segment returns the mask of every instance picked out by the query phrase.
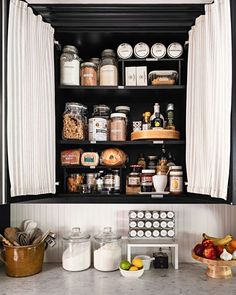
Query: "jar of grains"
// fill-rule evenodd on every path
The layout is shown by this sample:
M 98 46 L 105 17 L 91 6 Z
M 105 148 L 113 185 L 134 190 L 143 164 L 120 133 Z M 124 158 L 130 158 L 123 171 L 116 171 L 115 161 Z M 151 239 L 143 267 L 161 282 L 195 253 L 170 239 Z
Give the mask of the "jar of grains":
M 112 49 L 105 49 L 104 51 L 103 49 L 102 55 L 100 69 L 100 85 L 103 86 L 117 86 L 118 84 L 118 66 L 115 53 L 114 52 Z
M 60 81 L 61 85 L 73 85 L 77 86 L 80 85 L 80 75 L 79 77 L 80 71 L 80 59 L 78 55 L 78 51 L 76 47 L 71 45 L 67 45 L 63 48 L 63 52 L 60 58 Z
M 94 63 L 90 62 L 86 62 L 81 64 L 81 85 L 84 86 L 96 86 L 97 84 L 97 67 Z
M 111 114 L 110 133 L 110 140 L 113 141 L 125 141 L 126 139 L 126 115 L 123 113 L 113 113 Z
M 85 124 L 84 107 L 83 105 L 78 103 L 72 102 L 68 103 L 66 103 L 65 111 L 63 115 L 63 125 L 62 138 L 66 140 L 70 139 L 85 140 Z

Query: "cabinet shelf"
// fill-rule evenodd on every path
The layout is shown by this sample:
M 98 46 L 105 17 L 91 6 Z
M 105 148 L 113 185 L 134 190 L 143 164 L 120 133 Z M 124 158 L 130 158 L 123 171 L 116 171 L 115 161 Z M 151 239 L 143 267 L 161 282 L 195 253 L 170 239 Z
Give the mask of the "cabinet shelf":
M 174 85 L 166 86 L 168 85 L 162 86 L 121 86 L 123 85 L 115 86 L 70 86 L 61 85 L 60 84 L 59 89 L 70 90 L 82 91 L 87 90 L 93 91 L 91 90 L 98 91 L 116 91 L 135 90 L 185 90 L 187 86 L 183 85 Z
M 99 165 L 97 166 L 90 166 L 74 165 L 65 165 L 60 167 L 66 170 L 70 170 L 74 169 L 79 170 L 103 170 L 118 169 L 116 170 L 121 169 L 125 169 L 128 167 L 124 166 L 115 166 L 111 167 Z
M 128 59 L 118 59 L 118 62 L 175 62 L 184 61 L 184 58 L 159 58 L 161 59 L 155 58 L 142 58 L 144 59 L 138 58 L 132 58 Z
M 70 145 L 89 146 L 145 146 L 160 145 L 164 144 L 165 145 L 185 145 L 185 141 L 183 140 L 150 140 L 130 141 L 88 141 L 68 140 L 59 140 L 56 142 L 60 145 Z

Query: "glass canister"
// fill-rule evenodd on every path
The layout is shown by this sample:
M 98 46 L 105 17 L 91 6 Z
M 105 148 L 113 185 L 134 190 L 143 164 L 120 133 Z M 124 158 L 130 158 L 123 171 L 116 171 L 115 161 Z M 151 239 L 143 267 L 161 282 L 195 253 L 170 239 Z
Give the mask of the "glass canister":
M 73 102 L 68 102 L 70 103 L 66 103 L 65 111 L 63 114 L 63 125 L 62 138 L 66 140 L 69 139 L 85 140 L 85 132 L 86 134 L 85 125 L 84 106 L 81 104 Z
M 100 83 L 100 58 L 94 57 L 92 59 L 91 57 L 89 61 L 93 63 L 97 66 L 97 85 L 101 84 Z
M 67 45 L 63 48 L 63 52 L 60 58 L 60 81 L 61 85 L 76 85 L 76 86 L 80 85 L 80 59 L 78 55 L 78 51 L 76 47 L 71 45 Z
M 63 246 L 62 265 L 65 270 L 72 271 L 80 271 L 85 270 L 89 268 L 91 264 L 91 245 L 90 236 L 89 234 L 81 233 L 80 228 L 76 227 L 74 227 L 69 235 L 70 236 L 63 237 Z
M 94 63 L 90 62 L 86 62 L 81 64 L 81 86 L 96 86 L 97 84 L 97 67 Z
M 178 195 L 182 193 L 183 191 L 183 173 L 182 166 L 171 166 L 170 173 L 170 193 L 174 195 Z
M 121 260 L 121 236 L 118 235 L 112 232 L 112 228 L 110 227 L 105 227 L 103 232 L 99 234 L 95 235 L 94 240 L 95 238 L 94 247 L 94 266 L 97 270 L 102 271 L 113 271 L 118 269 L 119 268 L 119 264 Z
M 110 122 L 109 118 L 110 114 L 110 109 L 108 106 L 104 105 L 94 105 L 94 108 L 92 118 L 89 119 L 89 140 L 92 141 L 107 141 L 109 138 L 109 128 Z
M 113 141 L 125 141 L 126 139 L 126 126 L 127 128 L 126 121 L 126 115 L 123 113 L 113 113 L 111 114 L 110 133 L 110 140 Z
M 100 73 L 100 85 L 103 86 L 117 86 L 118 84 L 118 64 L 116 59 L 116 55 L 112 49 L 104 49 L 101 56 Z

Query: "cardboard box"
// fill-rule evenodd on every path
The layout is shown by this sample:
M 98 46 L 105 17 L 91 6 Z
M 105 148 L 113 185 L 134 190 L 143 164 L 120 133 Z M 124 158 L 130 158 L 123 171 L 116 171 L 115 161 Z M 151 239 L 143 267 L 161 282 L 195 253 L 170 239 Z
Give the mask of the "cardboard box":
M 134 86 L 138 85 L 136 83 L 136 67 L 126 67 L 125 70 L 125 85 L 128 86 Z
M 139 66 L 141 67 L 136 67 L 136 70 L 137 84 L 135 85 L 140 86 L 147 86 L 147 67 L 145 66 Z

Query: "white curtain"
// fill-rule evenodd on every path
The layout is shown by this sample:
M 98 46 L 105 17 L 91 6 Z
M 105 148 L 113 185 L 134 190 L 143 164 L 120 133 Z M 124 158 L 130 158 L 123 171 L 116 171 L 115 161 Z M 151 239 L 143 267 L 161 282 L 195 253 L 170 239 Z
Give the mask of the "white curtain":
M 188 73 L 187 84 L 187 101 L 186 124 L 186 162 L 188 182 L 188 192 L 204 194 L 225 199 L 227 198 L 227 191 L 229 175 L 230 157 L 231 107 L 232 75 L 232 50 L 231 29 L 230 0 L 215 0 L 213 4 L 205 5 L 205 15 L 199 17 L 189 33 Z
M 9 14 L 7 72 L 7 124 L 8 156 L 11 192 L 11 196 L 28 195 L 34 195 L 50 193 L 55 193 L 55 101 L 54 78 L 54 29 L 48 24 L 42 21 L 41 16 L 36 16 L 26 3 L 18 0 L 11 0 Z

